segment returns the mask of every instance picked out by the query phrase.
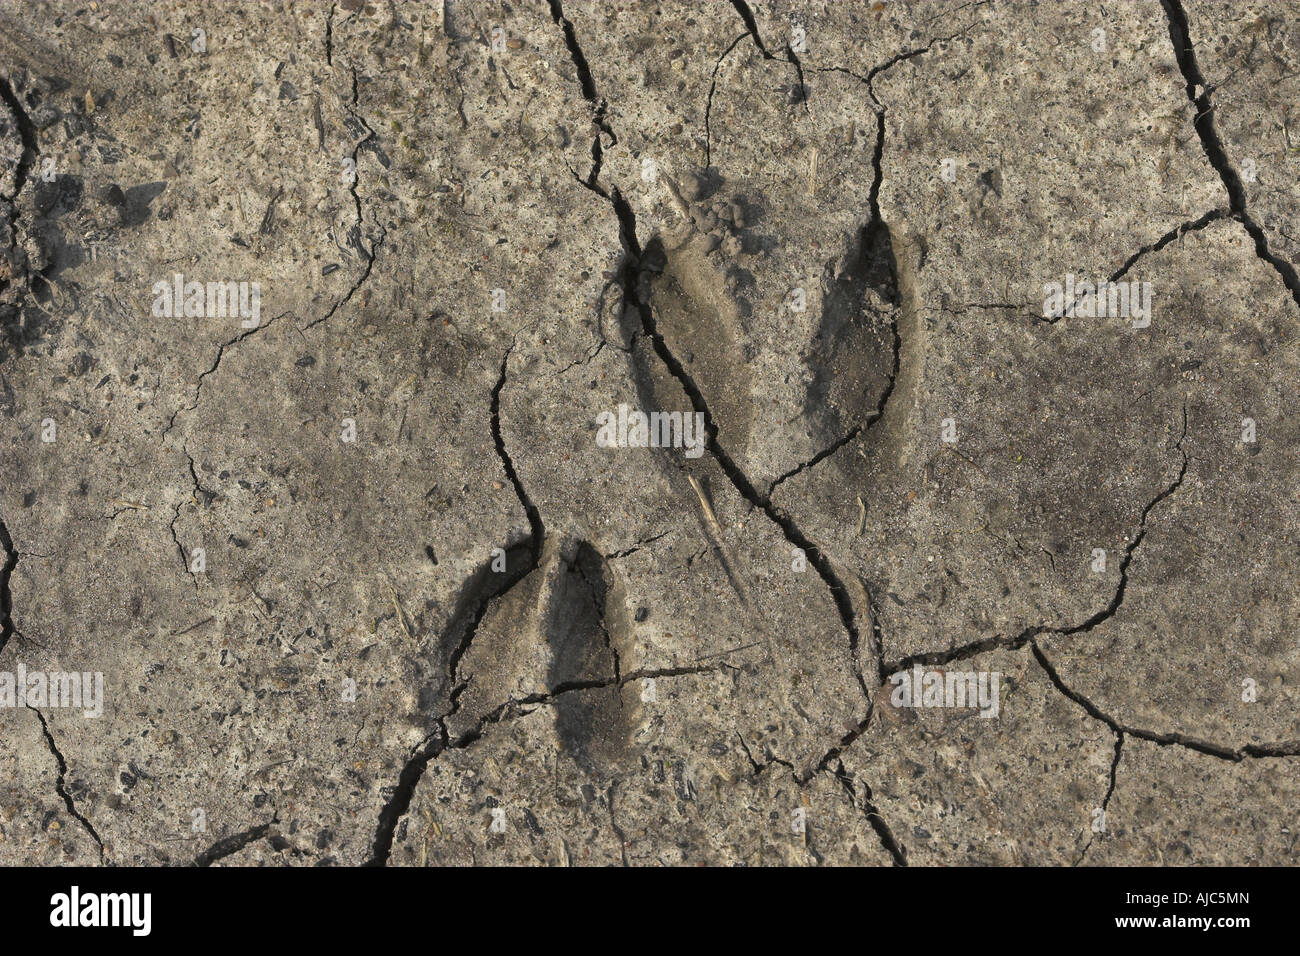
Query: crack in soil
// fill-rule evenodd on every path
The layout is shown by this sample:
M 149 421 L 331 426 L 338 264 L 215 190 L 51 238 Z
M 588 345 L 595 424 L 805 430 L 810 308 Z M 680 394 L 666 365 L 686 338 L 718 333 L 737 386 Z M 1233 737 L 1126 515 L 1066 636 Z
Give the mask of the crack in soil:
M 325 315 L 308 323 L 303 329 L 310 329 L 331 318 L 342 306 L 346 305 L 366 282 L 370 276 L 379 251 L 386 238 L 387 230 L 380 226 L 380 233 L 377 239 L 373 240 L 367 255 L 367 261 L 361 274 L 354 282 L 345 295 L 335 302 Z
M 624 259 L 619 271 L 625 305 L 633 309 L 640 319 L 642 333 L 651 343 L 656 355 L 688 396 L 694 411 L 704 416 L 707 450 L 738 493 L 777 525 L 788 542 L 801 549 L 829 589 L 841 621 L 847 633 L 856 678 L 865 700 L 871 699 L 858 659 L 859 637 L 855 613 L 846 588 L 826 555 L 804 535 L 789 515 L 773 506 L 769 498 L 757 489 L 719 442 L 717 424 L 701 390 L 668 345 L 656 324 L 650 304 L 642 299 L 638 286 L 651 274 L 643 263 L 644 253 L 638 238 L 635 212 L 616 186 L 605 189 L 599 182 L 583 180 L 574 173 L 575 179 L 610 203 L 617 218 Z M 873 213 L 878 212 L 879 157 L 883 147 L 883 123 L 881 119 L 876 150 L 876 178 L 872 192 Z M 583 94 L 589 101 L 596 102 L 598 97 L 594 85 L 583 82 Z M 584 57 L 575 63 L 580 76 L 591 80 Z M 569 44 L 571 52 L 580 48 L 574 36 Z M 570 24 L 566 29 L 566 43 L 572 33 Z M 751 31 L 756 43 L 762 46 L 755 31 Z M 558 0 L 553 0 L 553 11 L 559 10 Z
M 1030 642 L 1032 653 L 1051 681 L 1061 693 L 1084 709 L 1091 717 L 1104 723 L 1115 732 L 1125 734 L 1163 746 L 1179 746 L 1203 754 L 1232 762 L 1239 762 L 1245 759 L 1300 756 L 1300 741 L 1271 744 L 1249 744 L 1236 748 L 1194 738 L 1178 732 L 1163 733 L 1125 725 L 1104 712 L 1083 694 L 1070 688 L 1064 681 L 1035 640 Z
M 1186 13 L 1180 0 L 1160 0 L 1168 21 L 1170 40 L 1177 63 L 1185 81 L 1187 98 L 1197 110 L 1193 125 L 1208 161 L 1217 172 L 1228 194 L 1232 218 L 1240 222 L 1254 243 L 1256 256 L 1274 269 L 1298 306 L 1300 306 L 1300 277 L 1292 264 L 1271 252 L 1263 228 L 1251 218 L 1247 209 L 1246 194 L 1241 178 L 1231 162 L 1216 127 L 1211 92 L 1199 67 Z
M 50 753 L 55 758 L 57 771 L 55 785 L 56 792 L 62 799 L 70 815 L 78 821 L 98 846 L 101 863 L 104 858 L 104 844 L 96 830 L 89 820 L 77 810 L 72 796 L 66 786 L 67 763 L 56 743 L 43 714 L 36 708 L 28 704 L 27 708 L 35 713 L 40 723 L 43 735 Z
M 1120 578 L 1115 591 L 1107 605 L 1080 623 L 1063 628 L 1038 625 L 1027 628 L 1014 637 L 996 635 L 943 651 L 922 652 L 904 657 L 883 667 L 883 677 L 908 670 L 917 665 L 936 667 L 998 649 L 1018 650 L 1043 634 L 1067 636 L 1090 631 L 1116 615 L 1123 603 L 1128 583 L 1128 570 L 1136 550 L 1145 537 L 1147 530 L 1147 519 L 1154 508 L 1180 488 L 1185 478 L 1190 459 L 1182 446 L 1187 434 L 1187 414 L 1184 405 L 1182 433 L 1175 445 L 1182 458 L 1178 473 L 1174 480 L 1160 491 L 1142 510 L 1136 534 L 1126 547 L 1120 566 Z
M 196 381 L 193 402 L 189 406 L 174 410 L 170 417 L 167 425 L 164 429 L 161 437 L 165 438 L 175 426 L 177 417 L 183 412 L 188 412 L 196 410 L 201 400 L 201 393 L 204 380 L 218 370 L 227 349 L 239 343 L 269 326 L 278 319 L 290 313 L 284 312 L 272 317 L 265 322 L 248 329 L 231 339 L 219 345 L 218 352 L 213 364 L 206 371 L 201 371 Z
M 712 672 L 720 669 L 726 665 L 716 664 L 706 666 L 689 666 L 652 670 L 637 670 L 616 679 L 573 681 L 562 683 L 548 691 L 505 702 L 481 718 L 475 726 L 454 739 L 450 739 L 445 717 L 437 718 L 437 728 L 413 752 L 403 769 L 393 796 L 382 810 L 373 846 L 373 856 L 365 865 L 371 867 L 387 866 L 398 824 L 408 810 L 416 788 L 429 763 L 448 750 L 463 750 L 480 740 L 491 725 L 532 713 L 519 708 L 544 706 L 569 693 L 619 687 L 644 679 L 656 679 Z
M 862 780 L 863 794 L 861 809 L 868 822 L 876 833 L 883 847 L 892 857 L 894 867 L 908 867 L 905 847 L 899 842 L 873 802 L 870 787 Z M 859 807 L 856 789 L 852 778 L 844 768 L 841 760 L 834 770 L 826 770 L 840 783 L 847 793 L 853 806 Z
M 1123 731 L 1116 731 L 1116 740 L 1113 759 L 1110 769 L 1108 788 L 1101 804 L 1102 818 L 1104 828 L 1105 814 L 1116 787 L 1117 770 L 1120 762 L 1124 737 Z M 1097 834 L 1094 832 L 1075 861 L 1072 865 L 1077 868 L 1082 862 L 1093 843 Z
M 192 865 L 198 867 L 208 867 L 218 860 L 228 857 L 240 851 L 252 843 L 265 837 L 276 822 L 274 818 L 270 822 L 256 826 L 217 841 L 208 849 L 199 854 Z
M 0 546 L 4 552 L 4 560 L 0 567 L 0 652 L 2 652 L 12 636 L 18 633 L 13 623 L 13 602 L 11 586 L 11 577 L 19 562 L 19 553 L 13 542 L 11 535 L 2 518 L 0 518 Z
M 503 357 L 499 375 L 490 397 L 490 427 L 495 447 L 503 469 L 528 520 L 530 532 L 525 541 L 512 546 L 506 551 L 506 568 L 511 568 L 510 552 L 528 546 L 527 561 L 521 565 L 514 561 L 517 570 L 501 573 L 480 569 L 465 584 L 443 638 L 442 646 L 453 645 L 447 664 L 448 680 L 451 686 L 448 712 L 435 718 L 436 729 L 411 755 L 401 773 L 392 797 L 381 810 L 372 857 L 367 865 L 385 866 L 389 857 L 396 826 L 409 807 L 410 801 L 428 763 L 444 749 L 467 746 L 480 735 L 485 724 L 480 722 L 475 735 L 468 733 L 450 742 L 446 721 L 458 712 L 463 695 L 470 681 L 458 681 L 459 664 L 472 645 L 479 626 L 492 602 L 504 596 L 539 566 L 545 537 L 545 526 L 539 511 L 527 493 L 506 447 L 501 425 L 500 399 L 507 380 L 509 359 L 517 343 L 517 335 Z
M 705 145 L 706 149 L 706 167 L 712 167 L 711 154 L 711 111 L 713 99 L 716 88 L 718 71 L 725 60 L 740 42 L 751 34 L 747 32 L 737 36 L 716 61 L 712 73 L 710 87 L 706 103 L 705 121 L 706 139 Z

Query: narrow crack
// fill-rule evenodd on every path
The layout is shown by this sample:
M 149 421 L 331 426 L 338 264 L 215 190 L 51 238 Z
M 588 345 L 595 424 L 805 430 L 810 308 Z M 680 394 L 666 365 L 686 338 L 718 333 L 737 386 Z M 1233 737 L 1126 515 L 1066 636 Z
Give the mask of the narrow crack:
M 374 224 L 379 230 L 379 236 L 371 240 L 369 249 L 365 250 L 361 233 L 365 223 L 360 196 L 358 191 L 360 179 L 358 161 L 360 147 L 375 137 L 374 131 L 358 111 L 359 103 L 359 82 L 356 68 L 354 64 L 351 68 L 351 103 L 348 112 L 365 131 L 365 135 L 353 142 L 351 154 L 352 168 L 352 180 L 349 186 L 349 193 L 353 201 L 357 225 L 349 232 L 348 247 L 365 256 L 366 260 L 362 273 L 353 283 L 344 296 L 335 302 L 326 314 L 308 323 L 303 329 L 310 329 L 332 317 L 341 307 L 349 302 L 370 277 L 378 252 L 386 238 L 387 230 L 376 220 Z M 329 25 L 331 29 L 334 10 L 331 6 Z M 327 50 L 332 65 L 332 45 Z M 327 32 L 327 41 L 332 44 L 331 33 Z
M 604 596 L 595 583 L 589 579 L 580 559 L 576 557 L 571 563 L 566 562 L 570 570 L 577 573 L 587 590 L 593 605 L 597 612 L 597 624 L 601 632 L 604 646 L 611 656 L 613 665 L 613 675 L 616 682 L 621 679 L 621 655 L 610 634 L 606 619 L 606 602 Z M 601 574 L 604 575 L 607 570 L 601 558 Z M 593 548 L 592 555 L 599 555 Z
M 852 77 L 867 85 L 874 104 L 883 109 L 883 104 L 876 96 L 873 83 L 876 77 L 897 65 L 927 53 L 938 44 L 950 42 L 963 36 L 975 25 L 971 23 L 955 33 L 940 37 L 936 37 L 923 47 L 908 49 L 897 54 L 882 63 L 872 66 L 865 76 L 845 67 L 812 67 L 816 72 L 838 72 Z M 979 8 L 991 0 L 978 0 L 978 2 L 963 4 L 951 13 L 953 14 L 967 7 Z
M 408 810 L 414 791 L 427 767 L 428 763 L 447 749 L 448 732 L 443 718 L 439 718 L 437 730 L 415 749 L 403 768 L 392 796 L 381 810 L 371 858 L 365 865 L 371 867 L 383 867 L 387 865 L 398 823 Z
M 901 368 L 901 355 L 902 343 L 899 328 L 897 311 L 904 307 L 900 299 L 893 313 L 890 324 L 892 358 L 888 379 L 874 411 L 842 437 L 807 461 L 800 464 L 780 475 L 770 483 L 766 496 L 770 499 L 778 485 L 831 456 L 860 436 L 865 434 L 882 419 L 897 382 Z M 864 250 L 872 248 L 881 241 L 880 232 L 885 233 L 883 242 L 890 242 L 888 226 L 884 222 L 879 203 L 879 194 L 883 181 L 883 155 L 885 140 L 885 107 L 873 108 L 877 121 L 877 131 L 872 160 L 873 180 L 869 192 L 870 223 L 861 232 L 861 242 Z M 868 83 L 868 92 L 875 99 Z M 864 589 L 871 595 L 864 581 Z
M 528 548 L 527 562 L 520 564 L 518 559 L 511 561 L 510 550 L 517 550 L 519 545 L 507 550 L 505 573 L 488 571 L 486 584 L 472 606 L 472 614 L 462 623 L 455 614 L 448 628 L 448 638 L 456 640 L 448 664 L 448 678 L 451 684 L 450 709 L 443 719 L 458 713 L 462 695 L 468 687 L 468 681 L 458 681 L 458 671 L 460 662 L 471 646 L 480 624 L 492 602 L 502 597 L 539 566 L 545 538 L 545 527 L 539 510 L 528 496 L 505 445 L 500 416 L 500 398 L 507 380 L 509 358 L 517 344 L 517 337 L 503 356 L 499 377 L 492 390 L 490 401 L 490 428 L 496 451 L 504 472 L 526 516 L 530 530 L 526 543 Z
M 1225 219 L 1238 219 L 1230 210 L 1219 208 L 1206 213 L 1199 218 L 1182 223 L 1153 242 L 1142 247 L 1125 261 L 1123 265 L 1110 276 L 1108 281 L 1114 283 L 1126 275 L 1139 260 L 1148 254 L 1159 251 L 1189 232 L 1203 230 L 1213 223 Z M 1053 325 L 1058 323 L 1064 318 L 1073 316 L 1079 304 L 1085 300 L 1086 295 L 1080 293 L 1056 315 L 1039 315 L 1031 310 L 1026 313 L 1035 323 Z M 1024 310 L 1026 305 L 1011 303 L 999 303 L 983 304 L 969 303 L 961 308 Z
M 1100 807 L 1103 821 L 1105 820 L 1105 814 L 1116 787 L 1117 771 L 1121 758 L 1124 735 L 1123 731 L 1116 731 L 1116 739 L 1113 758 L 1110 769 L 1108 788 Z M 1094 832 L 1072 865 L 1077 868 L 1084 860 L 1096 837 L 1096 833 Z
M 56 792 L 62 799 L 70 815 L 76 819 L 97 844 L 101 861 L 103 861 L 105 852 L 103 842 L 96 830 L 89 820 L 77 810 L 73 798 L 66 785 L 68 765 L 57 745 L 42 712 L 28 703 L 27 708 L 37 715 L 48 748 L 56 763 L 57 771 L 55 785 Z
M 192 481 L 193 490 L 196 500 L 201 494 L 205 504 L 210 505 L 219 495 L 215 492 L 203 487 L 197 473 L 196 466 L 194 459 L 187 449 L 182 449 L 187 459 L 189 473 Z
M 577 39 L 574 25 L 564 16 L 561 0 L 547 0 L 553 21 L 561 27 L 566 46 L 576 69 L 582 94 L 589 102 L 596 103 L 598 99 L 596 88 L 587 60 Z
M 810 89 L 805 80 L 802 63 L 788 42 L 785 47 L 786 60 L 794 66 L 798 82 L 798 89 L 795 101 L 802 103 L 806 113 L 812 114 L 809 104 Z
M 480 626 L 492 602 L 506 595 L 536 567 L 536 562 L 529 560 L 533 552 L 532 538 L 528 538 L 505 549 L 506 572 L 492 571 L 489 565 L 479 569 L 463 587 L 458 609 L 453 615 L 444 633 L 442 645 L 451 647 L 447 665 L 447 678 L 450 686 L 449 709 L 443 720 L 459 712 L 461 697 L 470 684 L 458 679 L 460 662 L 471 647 Z M 521 553 L 526 547 L 528 554 Z
M 1187 431 L 1187 412 L 1184 404 L 1182 433 L 1175 446 L 1182 458 L 1178 473 L 1174 480 L 1151 500 L 1142 511 L 1137 532 L 1126 548 L 1120 566 L 1120 578 L 1116 591 L 1108 605 L 1081 623 L 1060 631 L 1062 635 L 1071 635 L 1089 631 L 1115 615 L 1123 603 L 1128 583 L 1128 570 L 1134 554 L 1147 534 L 1147 519 L 1153 509 L 1163 501 L 1178 491 L 1184 481 L 1190 459 L 1183 447 Z
M 1300 276 L 1293 265 L 1270 251 L 1264 229 L 1249 216 L 1246 193 L 1240 176 L 1232 164 L 1216 127 L 1211 92 L 1198 63 L 1195 48 L 1190 35 L 1189 21 L 1180 0 L 1160 0 L 1168 21 L 1170 38 L 1175 58 L 1186 84 L 1186 95 L 1196 110 L 1193 125 L 1208 161 L 1218 173 L 1229 198 L 1229 207 L 1234 219 L 1240 222 L 1253 241 L 1257 257 L 1268 264 L 1275 270 L 1296 303 L 1300 307 Z
M 1125 261 L 1123 265 L 1109 277 L 1109 282 L 1116 282 L 1126 275 L 1139 259 L 1150 253 L 1159 251 L 1188 232 L 1199 231 L 1204 229 L 1214 222 L 1231 217 L 1231 211 L 1221 208 L 1212 210 L 1197 219 L 1183 223 L 1166 233 L 1153 243 L 1142 247 Z
M 818 464 L 835 453 L 858 437 L 863 431 L 864 426 L 860 424 L 851 429 L 846 434 L 807 460 L 786 471 L 773 480 L 769 485 L 766 496 L 770 499 L 777 487 L 789 479 Z
M 716 90 L 718 72 L 722 64 L 740 42 L 751 34 L 747 32 L 737 36 L 716 61 L 712 74 L 709 92 L 706 102 L 705 124 L 706 134 L 706 167 L 712 167 L 711 154 L 711 111 L 714 94 Z
M 194 573 L 190 570 L 190 561 L 176 531 L 176 523 L 179 519 L 183 503 L 178 501 L 174 508 L 173 515 L 169 523 L 169 530 L 182 564 L 183 571 L 190 576 L 196 591 L 199 589 L 198 580 Z
M 204 380 L 218 370 L 224 357 L 226 350 L 268 327 L 278 319 L 290 313 L 284 312 L 272 317 L 256 326 L 245 330 L 231 339 L 219 345 L 215 360 L 207 370 L 201 371 L 196 381 L 193 401 L 189 406 L 175 409 L 170 417 L 167 425 L 161 433 L 164 439 L 176 425 L 176 420 L 181 413 L 193 411 L 198 408 L 201 398 L 201 393 Z
M 766 763 L 778 762 L 790 767 L 793 778 L 799 786 L 804 786 L 818 773 L 827 772 L 832 762 L 839 760 L 843 753 L 859 739 L 869 728 L 874 715 L 874 700 L 865 717 L 839 739 L 840 740 L 825 753 L 812 770 L 802 775 L 795 773 L 793 767 L 784 761 L 771 758 Z
M 356 68 L 351 66 L 351 81 L 352 101 L 349 113 L 364 129 L 366 135 L 354 142 L 351 155 L 352 165 L 352 180 L 349 186 L 349 191 L 354 203 L 357 225 L 358 239 L 364 222 L 358 188 L 359 184 L 358 159 L 361 145 L 374 138 L 374 131 L 358 113 L 359 101 L 359 86 Z M 373 263 L 374 248 L 372 244 L 370 258 Z
M 663 532 L 638 541 L 635 545 L 603 555 L 607 561 L 611 560 L 620 559 L 636 553 L 649 544 L 659 540 L 673 533 L 673 529 Z
M 753 768 L 752 774 L 755 778 L 767 770 L 770 764 L 766 762 L 761 764 L 755 759 L 747 743 L 742 734 L 737 731 L 736 736 L 747 759 Z
M 310 329 L 331 318 L 342 306 L 347 304 L 365 283 L 369 278 L 378 253 L 386 238 L 386 231 L 381 225 L 379 237 L 372 241 L 365 266 L 360 276 L 354 282 L 345 295 L 332 306 L 325 315 L 308 323 L 303 329 Z
M 884 676 L 909 670 L 918 665 L 936 667 L 998 649 L 1018 650 L 1043 634 L 1069 636 L 1090 631 L 1116 615 L 1123 603 L 1128 585 L 1128 572 L 1134 554 L 1146 535 L 1148 518 L 1155 507 L 1177 491 L 1183 483 L 1190 460 L 1182 446 L 1187 434 L 1187 413 L 1184 405 L 1182 432 L 1175 445 L 1182 458 L 1178 473 L 1141 511 L 1137 532 L 1127 546 L 1119 568 L 1120 578 L 1115 591 L 1107 605 L 1078 624 L 1063 628 L 1038 625 L 1027 628 L 1013 637 L 998 635 L 972 642 L 944 651 L 922 652 L 905 657 L 883 667 Z
M 501 426 L 500 405 L 501 394 L 506 384 L 509 359 L 515 347 L 513 341 L 502 360 L 499 377 L 491 393 L 490 412 L 490 426 L 496 450 L 504 471 L 527 517 L 532 545 L 532 566 L 536 567 L 540 560 L 545 530 L 539 511 L 526 492 L 513 461 L 506 448 Z

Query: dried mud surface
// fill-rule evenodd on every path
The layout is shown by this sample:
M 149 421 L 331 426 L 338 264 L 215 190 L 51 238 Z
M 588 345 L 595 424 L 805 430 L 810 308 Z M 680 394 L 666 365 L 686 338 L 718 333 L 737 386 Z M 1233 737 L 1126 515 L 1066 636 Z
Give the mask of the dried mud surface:
M 0 707 L 0 864 L 362 865 L 1273 864 L 1293 862 L 1300 781 L 1297 614 L 1300 285 L 1300 23 L 1293 3 L 624 2 L 4 3 L 0 18 L 0 705 L 5 672 L 103 674 L 102 714 L 40 700 Z M 1151 320 L 1044 314 L 1045 287 L 1066 278 L 1151 284 Z M 899 674 L 998 674 L 998 710 L 894 706 Z M 605 447 L 600 423 L 624 407 L 703 423 L 695 447 Z M 243 283 L 249 312 L 170 300 L 173 283 Z

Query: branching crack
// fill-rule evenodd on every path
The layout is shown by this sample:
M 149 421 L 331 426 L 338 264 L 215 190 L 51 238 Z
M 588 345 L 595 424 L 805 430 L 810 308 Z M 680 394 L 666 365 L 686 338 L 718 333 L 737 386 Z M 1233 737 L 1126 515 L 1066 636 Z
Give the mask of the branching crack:
M 847 590 L 828 557 L 806 537 L 789 515 L 773 506 L 769 496 L 760 492 L 721 445 L 718 436 L 718 427 L 701 390 L 658 330 L 651 305 L 642 299 L 639 288 L 652 272 L 643 263 L 643 249 L 638 239 L 635 210 L 615 185 L 605 189 L 593 179 L 585 182 L 575 174 L 577 180 L 610 203 L 617 218 L 624 255 L 619 276 L 625 307 L 632 309 L 640 319 L 641 333 L 649 340 L 656 355 L 686 393 L 695 412 L 704 416 L 707 450 L 738 493 L 779 527 L 787 541 L 804 553 L 829 590 L 847 636 L 856 679 L 865 700 L 871 699 L 859 662 L 859 635 L 855 613 Z M 584 97 L 594 103 L 600 99 L 570 23 L 562 16 L 559 0 L 551 0 L 553 18 L 561 25 L 578 73 Z M 878 112 L 878 129 L 871 196 L 872 228 L 885 228 L 879 217 L 878 197 L 884 134 L 883 113 Z M 751 12 L 742 0 L 732 0 L 763 56 L 771 58 L 763 45 Z M 892 378 L 873 421 L 879 418 L 894 383 Z M 899 351 L 895 326 L 895 362 Z
M 381 867 L 387 865 L 398 823 L 408 810 L 415 790 L 429 763 L 447 750 L 463 750 L 480 740 L 489 726 L 532 712 L 520 708 L 544 706 L 569 693 L 619 687 L 645 679 L 657 679 L 712 672 L 726 665 L 714 664 L 706 666 L 692 666 L 634 671 L 619 678 L 564 682 L 548 691 L 505 702 L 479 719 L 475 726 L 454 739 L 450 739 L 445 718 L 439 718 L 434 732 L 414 750 L 403 769 L 393 794 L 381 811 L 371 858 L 366 866 Z
M 892 858 L 895 866 L 907 867 L 906 849 L 896 838 L 873 801 L 870 788 L 865 781 L 861 781 L 863 792 L 861 807 L 868 822 L 876 833 L 883 847 Z M 857 791 L 853 778 L 848 774 L 840 760 L 833 770 L 826 768 L 845 790 L 854 806 L 859 806 Z
M 756 48 L 765 60 L 782 60 L 794 67 L 797 76 L 798 86 L 795 100 L 803 104 L 806 112 L 811 112 L 808 103 L 809 89 L 805 82 L 802 64 L 790 44 L 784 46 L 784 56 L 777 56 L 770 52 L 762 40 L 752 11 L 744 0 L 732 0 L 732 4 L 746 26 L 746 35 L 751 37 Z M 710 102 L 713 95 L 710 91 Z
M 415 788 L 430 760 L 446 749 L 466 746 L 479 736 L 488 718 L 475 730 L 450 742 L 446 720 L 458 712 L 468 681 L 460 681 L 458 675 L 460 662 L 468 651 L 490 604 L 507 593 L 539 565 L 545 537 L 545 527 L 539 511 L 528 495 L 506 448 L 500 420 L 500 401 L 507 379 L 509 359 L 517 343 L 517 336 L 503 357 L 499 376 L 491 392 L 490 407 L 490 430 L 504 471 L 526 515 L 530 528 L 527 560 L 521 563 L 519 554 L 512 559 L 508 548 L 505 574 L 486 571 L 486 578 L 472 577 L 465 587 L 461 601 L 462 608 L 453 615 L 444 638 L 444 646 L 451 645 L 446 672 L 451 686 L 448 711 L 435 719 L 436 728 L 408 759 L 392 796 L 381 811 L 372 858 L 368 865 L 383 866 L 389 857 L 397 823 L 407 810 Z M 561 687 L 552 692 L 581 688 Z
M 1084 709 L 1091 717 L 1104 723 L 1115 732 L 1125 734 L 1163 746 L 1179 746 L 1206 755 L 1233 762 L 1239 762 L 1248 758 L 1263 758 L 1300 756 L 1300 740 L 1271 744 L 1248 744 L 1236 748 L 1194 738 L 1178 732 L 1161 733 L 1122 724 L 1115 718 L 1105 713 L 1093 702 L 1067 685 L 1035 640 L 1030 645 L 1033 655 L 1055 687 L 1064 695 Z
M 744 0 L 732 0 L 732 4 L 744 23 L 748 34 L 752 39 L 756 47 L 766 59 L 774 59 L 773 55 L 768 51 L 761 38 L 753 12 Z
M 927 53 L 938 44 L 950 42 L 962 36 L 972 28 L 972 23 L 955 33 L 941 37 L 936 37 L 923 47 L 902 51 L 884 62 L 871 67 L 865 76 L 845 67 L 831 67 L 813 68 L 818 72 L 837 72 L 854 77 L 866 85 L 875 106 L 883 109 L 883 105 L 876 95 L 873 84 L 876 77 L 899 64 Z M 977 8 L 986 4 L 990 0 L 978 0 L 978 2 L 965 4 L 951 12 L 954 14 L 967 6 Z
M 917 665 L 936 667 L 998 649 L 1018 650 L 1043 634 L 1069 636 L 1090 631 L 1114 616 L 1122 606 L 1127 588 L 1129 567 L 1136 551 L 1146 535 L 1148 518 L 1155 507 L 1177 491 L 1183 483 L 1190 460 L 1182 446 L 1187 434 L 1187 413 L 1184 405 L 1182 432 L 1175 445 L 1182 459 L 1177 476 L 1142 509 L 1137 531 L 1126 547 L 1119 568 L 1120 578 L 1115 591 L 1107 605 L 1080 623 L 1063 628 L 1038 625 L 1026 629 L 1013 637 L 998 635 L 961 645 L 945 651 L 923 652 L 905 657 L 883 667 L 884 676 L 909 670 Z

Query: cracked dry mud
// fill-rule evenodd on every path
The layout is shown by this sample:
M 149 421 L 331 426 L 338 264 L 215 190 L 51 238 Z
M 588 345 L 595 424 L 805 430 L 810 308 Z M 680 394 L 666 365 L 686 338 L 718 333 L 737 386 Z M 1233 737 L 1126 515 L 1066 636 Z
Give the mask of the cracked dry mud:
M 0 707 L 0 864 L 1278 864 L 1294 860 L 1298 769 L 1296 383 L 1300 378 L 1300 35 L 1293 3 L 631 3 L 100 3 L 0 3 L 0 546 L 0 670 L 102 672 L 103 716 L 49 704 Z M 1152 321 L 1043 315 L 1044 285 L 1067 276 L 1152 283 Z M 894 677 L 917 668 L 1001 675 L 1000 712 L 893 706 Z M 597 443 L 598 416 L 619 407 L 702 414 L 707 448 L 608 448 Z M 155 284 L 257 282 L 261 315 L 157 315 Z

